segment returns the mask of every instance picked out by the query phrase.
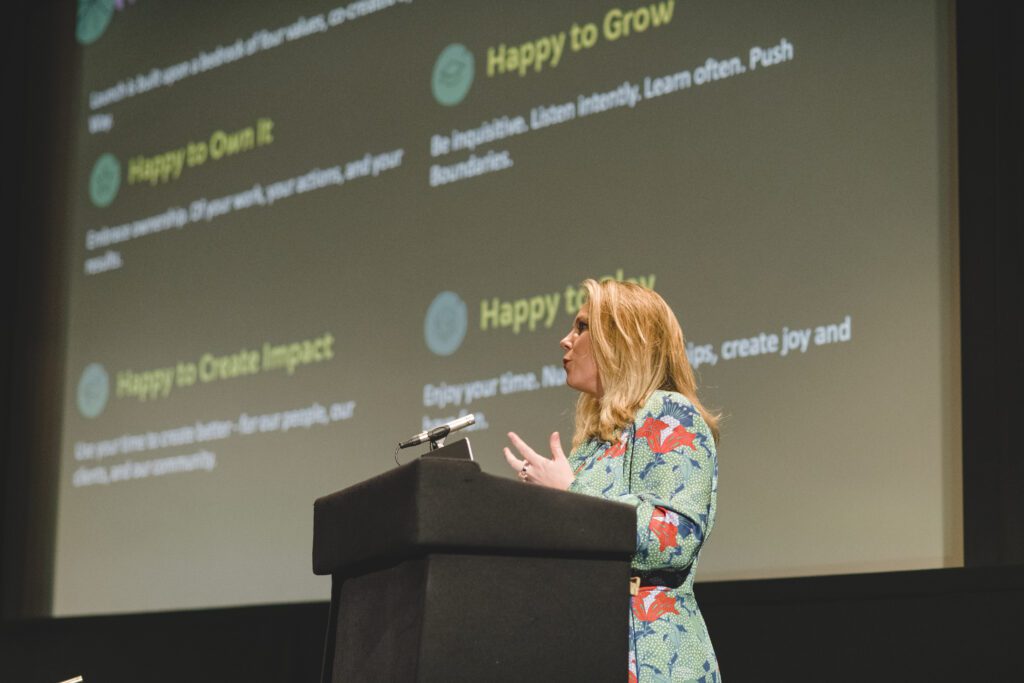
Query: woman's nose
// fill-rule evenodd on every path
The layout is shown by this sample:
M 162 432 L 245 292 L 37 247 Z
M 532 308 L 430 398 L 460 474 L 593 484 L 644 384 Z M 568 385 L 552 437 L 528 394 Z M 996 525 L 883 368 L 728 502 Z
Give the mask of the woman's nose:
M 571 342 L 572 332 L 568 333 L 560 342 L 560 347 L 568 352 L 571 348 Z

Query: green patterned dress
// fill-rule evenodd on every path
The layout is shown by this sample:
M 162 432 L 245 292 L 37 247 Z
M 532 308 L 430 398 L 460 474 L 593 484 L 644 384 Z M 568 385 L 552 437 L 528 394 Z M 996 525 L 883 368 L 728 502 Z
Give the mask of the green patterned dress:
M 699 552 L 715 521 L 718 465 L 715 444 L 709 427 L 687 398 L 675 392 L 657 391 L 650 397 L 616 443 L 587 441 L 568 456 L 576 478 L 568 490 L 633 504 L 637 511 L 637 550 L 632 562 L 633 571 L 644 579 L 638 595 L 631 598 L 630 623 L 629 682 L 644 683 L 688 681 L 717 682 L 721 680 L 715 654 L 692 590 Z

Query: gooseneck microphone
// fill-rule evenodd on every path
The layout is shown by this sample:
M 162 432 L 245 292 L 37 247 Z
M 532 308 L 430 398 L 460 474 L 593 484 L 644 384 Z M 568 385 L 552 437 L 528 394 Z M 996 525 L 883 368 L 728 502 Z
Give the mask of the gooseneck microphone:
M 399 448 L 406 448 L 430 441 L 434 442 L 445 438 L 452 432 L 460 430 L 472 425 L 476 422 L 474 414 L 469 414 L 464 416 L 437 426 L 429 430 L 422 432 L 399 444 Z

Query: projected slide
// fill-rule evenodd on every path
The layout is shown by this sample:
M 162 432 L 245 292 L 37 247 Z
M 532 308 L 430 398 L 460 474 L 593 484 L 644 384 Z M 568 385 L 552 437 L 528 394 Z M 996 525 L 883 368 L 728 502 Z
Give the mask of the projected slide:
M 661 292 L 680 317 L 707 405 L 722 410 L 720 517 L 701 566 L 703 580 L 942 566 L 959 561 L 958 402 L 952 190 L 948 7 L 926 3 L 781 3 L 696 1 L 528 3 L 369 0 L 292 3 L 135 1 L 79 4 L 74 147 L 67 152 L 67 332 L 54 611 L 60 615 L 327 599 L 330 587 L 310 569 L 312 500 L 390 469 L 395 443 L 441 422 L 473 412 L 472 448 L 486 472 L 507 473 L 500 449 L 513 428 L 539 447 L 556 428 L 569 444 L 575 393 L 565 386 L 559 344 L 581 302 L 580 281 L 591 276 L 633 281 Z

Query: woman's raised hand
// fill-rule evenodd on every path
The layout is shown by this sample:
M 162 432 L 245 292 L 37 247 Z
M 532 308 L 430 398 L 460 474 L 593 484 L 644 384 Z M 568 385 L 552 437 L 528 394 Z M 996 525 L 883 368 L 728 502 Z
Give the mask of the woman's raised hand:
M 555 432 L 551 434 L 550 441 L 551 458 L 538 454 L 518 436 L 513 432 L 509 432 L 508 437 L 522 458 L 515 457 L 509 447 L 504 447 L 504 455 L 510 466 L 517 471 L 520 479 L 525 482 L 561 490 L 566 490 L 575 478 L 561 446 L 559 434 Z

